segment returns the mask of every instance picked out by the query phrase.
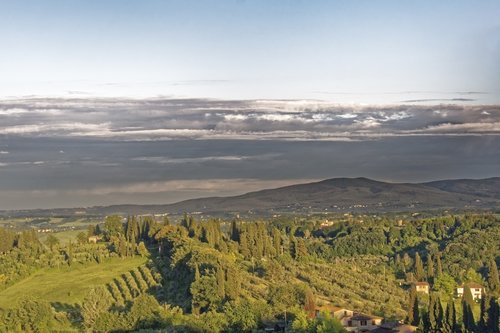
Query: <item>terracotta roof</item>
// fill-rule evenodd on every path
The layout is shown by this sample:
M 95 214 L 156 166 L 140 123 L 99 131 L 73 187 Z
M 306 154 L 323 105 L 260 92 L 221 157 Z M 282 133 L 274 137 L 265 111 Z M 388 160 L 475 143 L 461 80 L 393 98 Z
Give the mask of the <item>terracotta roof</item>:
M 427 282 L 415 282 L 414 284 L 417 286 L 429 286 L 429 283 Z
M 351 320 L 365 320 L 380 319 L 384 319 L 381 317 L 370 315 L 365 314 L 361 313 L 355 313 Z
M 469 282 L 471 283 L 467 283 L 464 285 L 459 286 L 458 288 L 465 288 L 465 286 L 468 286 L 470 288 L 483 288 L 483 286 L 479 284 L 474 282 Z

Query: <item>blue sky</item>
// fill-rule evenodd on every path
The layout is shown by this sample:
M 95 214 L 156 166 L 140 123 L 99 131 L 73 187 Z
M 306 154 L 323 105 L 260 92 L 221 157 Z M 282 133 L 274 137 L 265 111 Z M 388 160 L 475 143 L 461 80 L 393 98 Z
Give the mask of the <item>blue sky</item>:
M 402 100 L 461 98 L 455 92 L 485 92 L 474 99 L 488 104 L 500 101 L 500 1 L 194 1 L 0 1 L 0 86 L 3 96 L 12 95 L 86 93 L 93 95 L 118 95 L 208 97 L 228 99 L 241 98 L 299 98 L 322 99 L 339 102 L 396 103 Z

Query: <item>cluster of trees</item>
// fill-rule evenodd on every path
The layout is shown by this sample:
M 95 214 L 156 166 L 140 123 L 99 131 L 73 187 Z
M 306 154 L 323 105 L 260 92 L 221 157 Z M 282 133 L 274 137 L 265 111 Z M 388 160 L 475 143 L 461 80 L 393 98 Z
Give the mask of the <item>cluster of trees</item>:
M 438 293 L 431 293 L 429 297 L 424 297 L 418 295 L 414 288 L 411 289 L 407 321 L 411 324 L 417 326 L 419 332 L 442 333 L 480 333 L 485 332 L 496 333 L 500 332 L 499 320 L 500 314 L 499 303 L 494 297 L 481 297 L 479 318 L 475 318 L 474 310 L 477 306 L 472 294 L 470 288 L 466 287 L 464 291 L 464 296 L 459 305 L 459 309 L 457 309 L 457 301 L 451 298 L 446 302 L 442 299 Z
M 0 227 L 0 254 L 8 252 L 15 248 L 20 249 L 30 249 L 39 250 L 41 246 L 36 233 L 34 229 L 25 230 L 21 232 L 17 233 L 7 229 Z
M 498 301 L 500 286 L 498 272 L 500 220 L 496 215 L 482 214 L 399 220 L 372 216 L 341 218 L 326 226 L 319 221 L 305 221 L 292 218 L 267 221 L 199 221 L 186 215 L 176 225 L 165 219 L 159 222 L 151 217 L 131 217 L 108 216 L 101 225 L 93 226 L 77 237 L 77 242 L 62 246 L 55 237 L 48 237 L 43 247 L 32 230 L 17 234 L 0 228 L 0 239 L 7 240 L 0 249 L 5 253 L 0 256 L 0 284 L 4 272 L 18 271 L 22 262 L 27 269 L 23 276 L 30 274 L 32 268 L 91 261 L 99 262 L 106 256 L 132 257 L 138 255 L 151 257 L 151 265 L 133 270 L 105 285 L 93 288 L 79 308 L 81 328 L 97 332 L 114 330 L 163 329 L 174 332 L 247 332 L 262 329 L 270 322 L 289 321 L 293 332 L 344 332 L 338 321 L 327 316 L 312 320 L 307 314 L 315 305 L 315 295 L 319 295 L 340 306 L 393 319 L 401 319 L 408 313 L 407 320 L 426 332 L 490 332 L 498 322 Z M 452 298 L 455 286 L 459 283 L 475 281 L 484 285 L 487 292 L 480 306 L 464 297 L 463 302 Z M 36 330 L 32 327 L 19 327 L 22 309 L 31 306 L 40 307 L 41 312 L 57 321 L 58 313 L 48 311 L 40 300 L 31 300 L 31 305 L 21 304 L 17 309 L 1 314 L 12 319 L 14 329 Z M 405 291 L 398 282 L 409 283 L 428 280 L 434 290 L 429 297 Z M 88 244 L 87 237 L 98 235 L 104 242 Z

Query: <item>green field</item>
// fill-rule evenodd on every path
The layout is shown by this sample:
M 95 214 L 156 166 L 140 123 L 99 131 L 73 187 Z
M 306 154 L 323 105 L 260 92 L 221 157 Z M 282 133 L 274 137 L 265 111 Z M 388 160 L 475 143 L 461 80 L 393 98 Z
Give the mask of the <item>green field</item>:
M 84 232 L 86 235 L 87 231 L 85 230 L 82 229 L 78 230 L 70 230 L 58 232 L 50 233 L 39 233 L 38 236 L 39 240 L 43 243 L 44 243 L 48 236 L 51 235 L 55 236 L 59 240 L 60 244 L 65 245 L 70 241 L 74 243 L 76 242 L 76 237 L 80 232 Z
M 115 277 L 145 263 L 147 259 L 138 257 L 124 259 L 118 258 L 105 259 L 101 264 L 74 265 L 73 267 L 43 269 L 39 271 L 27 278 L 0 292 L 0 308 L 10 308 L 15 306 L 17 301 L 24 296 L 28 295 L 32 295 L 51 302 L 58 302 L 64 304 L 71 304 L 80 303 L 83 299 L 87 291 L 93 286 L 108 283 Z

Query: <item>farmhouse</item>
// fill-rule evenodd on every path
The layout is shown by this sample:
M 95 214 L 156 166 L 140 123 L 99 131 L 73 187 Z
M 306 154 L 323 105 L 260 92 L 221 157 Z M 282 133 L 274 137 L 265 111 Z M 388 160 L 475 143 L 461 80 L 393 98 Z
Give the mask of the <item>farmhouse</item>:
M 414 283 L 414 284 L 416 291 L 416 292 L 420 292 L 424 293 L 429 294 L 429 288 L 430 290 L 429 283 L 427 282 L 418 282 Z
M 475 300 L 479 300 L 482 298 L 483 288 L 480 284 L 472 282 L 458 287 L 456 289 L 456 293 L 457 297 L 463 297 L 465 289 L 465 287 L 469 287 L 472 293 L 473 299 Z
M 94 236 L 89 236 L 88 238 L 88 242 L 91 243 L 96 243 L 102 239 L 102 237 L 97 235 L 92 235 Z
M 323 313 L 327 313 L 331 316 L 336 318 L 339 319 L 343 326 L 346 327 L 348 324 L 349 319 L 354 315 L 354 311 L 350 310 L 344 308 L 331 305 L 324 305 L 322 306 L 318 306 L 315 308 L 315 312 L 313 317 L 321 318 L 321 314 Z
M 317 306 L 315 309 L 314 317 L 319 318 L 324 314 L 327 313 L 331 316 L 337 318 L 341 323 L 344 328 L 350 332 L 358 333 L 371 331 L 375 329 L 381 325 L 383 318 L 379 317 L 356 312 L 340 307 L 329 305 L 324 305 L 322 306 Z
M 348 331 L 357 333 L 361 332 L 365 332 L 372 331 L 378 328 L 382 323 L 383 318 L 381 317 L 369 315 L 361 313 L 355 313 L 348 321 L 345 327 Z

